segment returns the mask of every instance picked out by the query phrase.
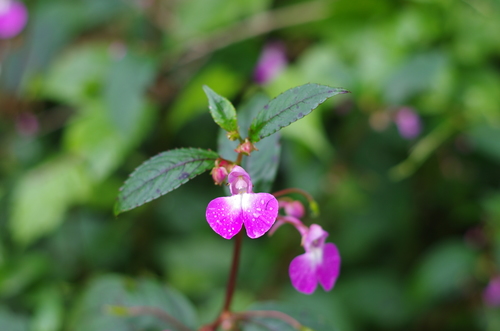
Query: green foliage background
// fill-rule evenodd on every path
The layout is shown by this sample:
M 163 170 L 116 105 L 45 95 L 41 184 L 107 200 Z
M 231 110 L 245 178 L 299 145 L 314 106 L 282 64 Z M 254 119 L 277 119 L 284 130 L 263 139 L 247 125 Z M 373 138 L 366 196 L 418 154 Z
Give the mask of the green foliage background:
M 139 317 L 130 324 L 103 313 L 100 303 L 106 297 L 119 302 L 150 302 L 168 308 L 161 291 L 178 301 L 185 319 L 192 327 L 215 318 L 221 305 L 233 244 L 219 237 L 208 228 L 204 215 L 207 202 L 225 192 L 214 186 L 208 173 L 153 202 L 115 218 L 112 210 L 119 187 L 136 166 L 159 152 L 181 146 L 217 150 L 217 125 L 211 121 L 203 84 L 231 100 L 238 108 L 255 93 L 264 92 L 272 97 L 292 87 L 310 82 L 346 88 L 353 93 L 332 98 L 310 115 L 282 131 L 282 158 L 273 190 L 294 186 L 309 191 L 319 202 L 321 214 L 314 222 L 323 225 L 343 257 L 341 276 L 332 292 L 307 296 L 294 292 L 287 277 L 288 262 L 302 251 L 298 234 L 292 228 L 283 228 L 275 236 L 245 241 L 235 308 L 244 309 L 257 300 L 277 300 L 298 309 L 310 308 L 330 330 L 500 330 L 500 312 L 482 302 L 482 292 L 491 277 L 500 273 L 500 5 L 497 0 L 360 0 L 356 1 L 176 0 L 27 0 L 30 20 L 24 34 L 10 41 L 1 41 L 0 109 L 0 329 L 18 331 L 166 329 Z M 285 43 L 290 64 L 274 81 L 257 87 L 251 76 L 263 46 L 274 39 Z M 395 109 L 409 105 L 423 118 L 423 133 L 411 141 L 400 137 L 392 120 Z M 25 130 L 34 118 L 40 127 L 33 135 Z M 187 295 L 198 311 L 195 321 L 193 308 L 177 292 Z

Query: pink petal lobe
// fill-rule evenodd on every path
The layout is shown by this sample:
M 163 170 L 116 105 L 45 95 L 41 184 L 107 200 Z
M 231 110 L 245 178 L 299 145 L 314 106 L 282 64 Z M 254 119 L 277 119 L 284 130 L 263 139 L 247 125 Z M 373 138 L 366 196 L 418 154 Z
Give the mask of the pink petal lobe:
M 243 219 L 241 209 L 241 194 L 228 197 L 220 197 L 213 200 L 208 204 L 206 211 L 206 218 L 209 224 L 214 231 L 225 239 L 230 239 L 240 231 L 243 224 Z
M 292 284 L 296 290 L 305 294 L 311 294 L 315 291 L 318 282 L 316 276 L 316 268 L 311 254 L 305 253 L 294 258 L 290 264 L 289 269 L 289 274 Z
M 273 195 L 266 193 L 249 193 L 247 194 L 241 194 L 242 198 L 243 221 L 248 235 L 250 238 L 254 239 L 259 237 L 266 233 L 273 225 L 277 217 L 279 208 L 277 199 Z
M 340 266 L 341 260 L 340 255 L 337 248 L 334 244 L 330 243 L 326 243 L 323 247 L 323 258 L 321 263 L 317 266 L 316 275 L 318 280 L 322 286 L 326 291 L 330 291 L 333 287 L 339 275 L 340 271 Z

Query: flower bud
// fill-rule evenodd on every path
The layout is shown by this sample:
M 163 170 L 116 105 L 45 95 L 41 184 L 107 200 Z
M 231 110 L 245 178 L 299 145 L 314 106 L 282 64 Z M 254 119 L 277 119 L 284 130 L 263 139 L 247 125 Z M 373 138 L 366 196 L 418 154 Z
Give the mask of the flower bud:
M 228 171 L 223 167 L 214 167 L 212 170 L 211 174 L 215 184 L 218 185 L 222 185 L 222 184 L 226 179 L 228 175 Z
M 251 152 L 258 150 L 253 143 L 251 143 L 248 139 L 244 139 L 246 140 L 238 146 L 235 150 L 235 152 L 240 153 L 242 153 L 246 155 L 250 155 Z

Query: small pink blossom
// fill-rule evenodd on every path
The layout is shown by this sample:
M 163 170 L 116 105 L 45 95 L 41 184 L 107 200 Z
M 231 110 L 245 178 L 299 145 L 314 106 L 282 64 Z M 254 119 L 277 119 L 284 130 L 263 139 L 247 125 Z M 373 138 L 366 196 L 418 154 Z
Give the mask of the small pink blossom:
M 12 38 L 19 34 L 24 28 L 27 22 L 28 17 L 28 13 L 26 7 L 22 2 L 9 0 L 0 0 L 0 39 L 7 39 Z
M 225 239 L 230 239 L 239 232 L 244 224 L 248 235 L 252 239 L 260 237 L 268 231 L 272 226 L 277 218 L 279 206 L 277 200 L 273 195 L 266 193 L 253 193 L 252 189 L 253 187 L 249 174 L 240 166 L 234 166 L 228 176 L 228 182 L 232 196 L 216 198 L 209 203 L 206 210 L 206 218 L 209 224 L 214 231 Z
M 483 295 L 483 301 L 484 301 L 486 305 L 493 307 L 500 307 L 500 276 L 495 276 L 497 277 L 492 278 L 487 286 L 484 290 Z
M 324 243 L 328 233 L 322 229 L 322 227 L 316 224 L 312 224 L 309 229 L 302 237 L 302 245 L 304 246 L 306 253 L 298 256 L 291 261 L 289 268 L 289 275 L 293 286 L 300 292 L 307 294 L 313 294 L 319 282 L 325 291 L 330 291 L 333 287 L 339 274 L 341 258 L 337 248 L 333 243 Z
M 273 42 L 266 45 L 263 50 L 260 56 L 256 67 L 254 73 L 254 79 L 257 84 L 264 84 L 272 80 L 286 67 L 287 63 L 285 52 L 285 48 L 283 44 L 279 42 Z
M 280 208 L 283 208 L 285 213 L 287 216 L 291 216 L 299 219 L 303 217 L 305 213 L 305 209 L 303 205 L 300 201 L 296 200 L 289 201 L 287 200 L 279 200 L 279 204 Z
M 415 111 L 408 107 L 404 107 L 396 112 L 394 122 L 395 120 L 396 125 L 401 136 L 406 139 L 411 139 L 416 138 L 420 134 L 421 130 L 421 121 L 419 115 Z

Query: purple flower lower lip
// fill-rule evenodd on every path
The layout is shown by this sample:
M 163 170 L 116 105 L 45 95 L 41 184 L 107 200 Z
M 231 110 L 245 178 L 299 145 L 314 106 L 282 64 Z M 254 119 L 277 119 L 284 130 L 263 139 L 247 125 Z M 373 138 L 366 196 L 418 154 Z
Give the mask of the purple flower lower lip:
M 410 108 L 404 107 L 397 111 L 394 119 L 397 126 L 399 132 L 402 137 L 408 139 L 412 139 L 416 137 L 420 134 L 421 130 L 421 123 L 420 118 L 417 113 Z
M 285 54 L 285 48 L 283 44 L 278 42 L 274 42 L 268 44 L 265 46 L 256 66 L 254 73 L 254 79 L 257 84 L 264 84 L 272 80 L 283 70 L 287 63 L 287 60 Z
M 0 39 L 8 39 L 14 37 L 20 33 L 24 28 L 27 22 L 28 17 L 28 13 L 24 4 L 20 2 L 16 1 L 0 1 Z
M 228 181 L 232 195 L 228 197 L 220 197 L 213 200 L 208 204 L 206 211 L 206 218 L 209 224 L 214 231 L 226 239 L 230 239 L 240 231 L 244 224 L 249 238 L 258 238 L 267 232 L 272 226 L 277 218 L 279 206 L 277 200 L 273 195 L 266 193 L 253 193 L 250 177 L 244 169 L 236 165 L 228 176 Z

